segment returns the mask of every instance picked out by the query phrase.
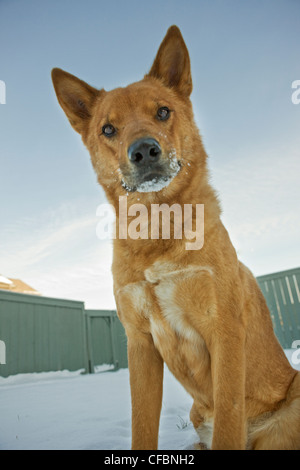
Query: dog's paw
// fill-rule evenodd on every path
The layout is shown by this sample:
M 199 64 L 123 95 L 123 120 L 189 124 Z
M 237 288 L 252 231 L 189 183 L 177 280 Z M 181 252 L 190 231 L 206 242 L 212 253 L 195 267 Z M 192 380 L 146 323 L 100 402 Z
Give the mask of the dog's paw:
M 195 443 L 193 447 L 195 451 L 196 450 L 208 450 L 207 446 L 205 446 L 207 445 L 201 442 L 197 442 L 199 443 Z

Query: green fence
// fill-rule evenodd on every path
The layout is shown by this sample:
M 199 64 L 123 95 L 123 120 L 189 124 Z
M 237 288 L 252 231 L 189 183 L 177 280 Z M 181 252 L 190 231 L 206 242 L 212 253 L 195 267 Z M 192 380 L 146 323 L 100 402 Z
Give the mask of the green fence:
M 112 364 L 114 369 L 127 367 L 127 342 L 124 329 L 114 311 L 85 310 L 83 302 L 74 301 L 23 294 L 13 293 L 0 289 L 0 376 L 5 377 L 19 373 L 42 372 L 68 369 L 72 371 L 82 369 L 86 372 L 93 373 L 96 366 L 103 364 Z
M 105 364 L 114 366 L 114 370 L 128 367 L 127 356 L 127 340 L 124 328 L 117 316 L 116 311 L 112 310 L 85 310 L 86 320 L 87 341 L 89 361 L 89 372 L 93 373 L 97 365 Z
M 18 373 L 64 370 L 77 370 L 82 369 L 86 372 L 93 373 L 96 366 L 103 364 L 112 365 L 114 370 L 120 368 L 127 367 L 127 341 L 124 329 L 114 310 L 85 310 L 83 302 L 66 300 L 14 293 L 0 290 L 0 376 L 6 377 Z M 283 348 L 291 348 L 293 341 L 300 339 L 300 268 L 258 277 L 257 280 L 269 306 L 275 333 Z
M 293 341 L 300 340 L 300 268 L 299 268 L 257 277 L 257 280 L 269 307 L 275 333 L 283 348 L 291 348 Z
M 5 376 L 21 373 L 62 370 L 67 369 L 71 370 L 88 369 L 84 313 L 84 303 L 75 301 L 49 298 L 31 295 L 13 293 L 0 290 L 0 339 L 6 345 L 5 364 L 0 364 L 0 376 Z

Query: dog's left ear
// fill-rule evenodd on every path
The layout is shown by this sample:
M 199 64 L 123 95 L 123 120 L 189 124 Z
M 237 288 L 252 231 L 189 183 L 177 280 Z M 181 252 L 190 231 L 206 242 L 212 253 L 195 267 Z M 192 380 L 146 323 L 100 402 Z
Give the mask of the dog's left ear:
M 189 54 L 181 33 L 177 26 L 174 25 L 169 28 L 165 37 L 161 44 L 151 69 L 149 73 L 145 76 L 154 77 L 160 79 L 166 86 L 174 88 L 181 94 L 188 97 L 192 91 L 192 81 Z

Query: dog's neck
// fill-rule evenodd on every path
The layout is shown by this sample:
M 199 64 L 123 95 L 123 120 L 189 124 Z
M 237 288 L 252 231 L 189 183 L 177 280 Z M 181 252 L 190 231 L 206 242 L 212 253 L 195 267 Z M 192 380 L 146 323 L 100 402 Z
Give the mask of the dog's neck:
M 115 248 L 119 247 L 123 250 L 127 250 L 133 255 L 143 252 L 145 255 L 154 256 L 157 254 L 171 250 L 178 250 L 179 246 L 189 241 L 183 236 L 180 240 L 172 238 L 173 223 L 174 219 L 171 218 L 171 235 L 170 239 L 151 239 L 151 226 L 150 217 L 152 204 L 166 204 L 170 207 L 174 204 L 181 206 L 183 213 L 185 203 L 193 206 L 192 220 L 195 229 L 195 209 L 197 204 L 204 204 L 204 229 L 205 237 L 209 236 L 221 223 L 220 217 L 221 211 L 219 202 L 216 193 L 208 181 L 208 171 L 202 160 L 202 164 L 198 166 L 183 188 L 180 189 L 180 194 L 175 194 L 163 199 L 159 193 L 154 194 L 145 199 L 141 197 L 136 196 L 136 193 L 129 193 L 126 197 L 126 205 L 128 210 L 132 204 L 137 204 L 138 200 L 146 206 L 149 216 L 148 239 L 132 239 L 129 237 L 125 239 L 120 239 L 118 230 L 120 225 L 120 217 L 125 215 L 120 213 L 120 206 L 118 202 L 109 197 L 115 207 L 116 215 L 116 233 L 117 237 L 114 241 Z M 127 220 L 127 232 L 132 219 L 130 216 Z M 182 217 L 182 223 L 184 223 L 184 217 Z M 184 229 L 182 226 L 182 232 L 184 235 Z

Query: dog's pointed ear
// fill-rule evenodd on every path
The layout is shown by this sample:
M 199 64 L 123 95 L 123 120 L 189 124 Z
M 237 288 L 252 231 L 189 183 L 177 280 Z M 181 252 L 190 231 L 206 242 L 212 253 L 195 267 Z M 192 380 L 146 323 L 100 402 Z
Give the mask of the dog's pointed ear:
M 96 99 L 100 92 L 75 76 L 58 68 L 54 68 L 52 71 L 52 79 L 57 98 L 60 104 L 68 118 L 73 128 L 78 132 L 82 134 L 91 116 L 93 106 Z
M 178 27 L 173 24 L 168 30 L 166 35 L 161 44 L 151 69 L 149 73 L 146 76 L 154 77 L 162 80 L 165 85 L 176 89 L 181 94 L 188 96 L 192 93 L 192 82 L 190 62 L 189 54 L 185 43 Z

